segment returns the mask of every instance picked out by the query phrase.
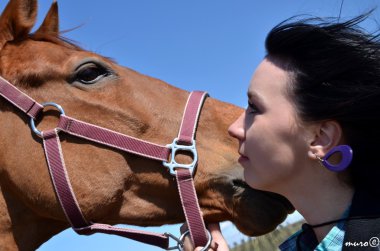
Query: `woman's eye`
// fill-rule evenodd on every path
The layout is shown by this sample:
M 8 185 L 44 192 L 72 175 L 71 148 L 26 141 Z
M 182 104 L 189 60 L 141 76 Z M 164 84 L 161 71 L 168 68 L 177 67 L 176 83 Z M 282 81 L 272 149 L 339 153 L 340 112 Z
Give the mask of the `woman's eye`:
M 84 84 L 93 84 L 100 80 L 102 78 L 110 74 L 109 73 L 105 68 L 94 64 L 90 64 L 90 65 L 83 66 L 77 71 L 76 75 L 75 80 L 80 82 Z
M 252 103 L 248 101 L 248 105 L 247 110 L 248 113 L 253 113 L 255 114 L 259 112 L 256 106 Z

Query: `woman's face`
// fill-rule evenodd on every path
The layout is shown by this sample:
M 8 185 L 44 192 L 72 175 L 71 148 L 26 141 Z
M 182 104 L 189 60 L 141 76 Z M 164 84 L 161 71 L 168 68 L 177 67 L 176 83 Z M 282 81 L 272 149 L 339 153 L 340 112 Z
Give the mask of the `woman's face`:
M 308 160 L 310 161 L 307 154 L 308 150 L 308 140 L 311 136 L 307 129 L 297 121 L 295 109 L 286 91 L 286 87 L 289 83 L 290 79 L 289 73 L 280 68 L 267 59 L 264 59 L 257 69 L 252 78 L 248 91 L 248 107 L 244 113 L 229 127 L 229 134 L 239 140 L 239 152 L 241 156 L 238 161 L 244 168 L 244 174 L 246 182 L 252 187 L 258 189 L 281 193 L 288 186 L 289 182 L 293 182 L 303 171 Z

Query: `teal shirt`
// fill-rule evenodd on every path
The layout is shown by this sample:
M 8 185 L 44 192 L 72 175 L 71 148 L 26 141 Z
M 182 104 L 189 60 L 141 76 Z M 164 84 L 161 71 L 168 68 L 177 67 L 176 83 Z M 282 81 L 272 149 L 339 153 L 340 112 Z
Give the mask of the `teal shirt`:
M 325 250 L 332 251 L 340 251 L 342 250 L 345 231 L 344 226 L 344 222 L 337 223 L 337 225 L 333 227 L 325 237 L 318 245 L 314 250 L 314 248 L 317 241 L 315 236 L 309 237 L 304 237 L 300 242 L 301 250 L 304 251 L 327 251 Z M 297 239 L 304 230 L 300 230 L 287 239 L 287 240 L 278 247 L 282 251 L 293 251 L 297 250 Z
M 325 250 L 332 251 L 341 251 L 343 246 L 345 231 L 345 221 L 341 221 L 334 226 L 328 233 L 322 241 L 318 245 L 318 242 L 313 231 L 312 230 L 309 225 L 305 224 L 302 226 L 302 230 L 300 230 L 294 234 L 279 246 L 280 251 L 297 251 L 297 240 L 302 234 L 302 238 L 299 241 L 299 245 L 302 251 L 327 251 Z M 349 209 L 347 209 L 341 218 L 346 218 L 349 213 Z

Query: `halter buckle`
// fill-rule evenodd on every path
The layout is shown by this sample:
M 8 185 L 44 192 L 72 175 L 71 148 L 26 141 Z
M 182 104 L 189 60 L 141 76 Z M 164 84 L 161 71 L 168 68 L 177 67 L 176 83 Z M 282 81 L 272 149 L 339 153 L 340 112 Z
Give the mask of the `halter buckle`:
M 197 164 L 198 158 L 197 152 L 196 149 L 196 145 L 195 140 L 192 140 L 192 144 L 190 145 L 182 145 L 178 144 L 178 138 L 175 138 L 172 144 L 167 144 L 169 145 L 165 146 L 171 149 L 171 156 L 169 161 L 163 161 L 163 165 L 168 168 L 170 173 L 174 176 L 176 175 L 176 169 L 179 168 L 183 168 L 188 169 L 191 171 L 192 175 L 194 174 L 194 170 Z M 179 151 L 184 151 L 191 152 L 193 155 L 193 159 L 192 163 L 188 164 L 183 164 L 179 163 L 175 160 L 176 152 Z

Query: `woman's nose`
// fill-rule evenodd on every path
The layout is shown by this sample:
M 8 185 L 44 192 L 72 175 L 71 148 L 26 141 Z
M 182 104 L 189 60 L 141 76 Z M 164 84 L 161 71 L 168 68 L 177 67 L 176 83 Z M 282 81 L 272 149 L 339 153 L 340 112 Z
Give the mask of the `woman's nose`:
M 243 140 L 245 135 L 244 128 L 245 113 L 244 111 L 236 121 L 232 123 L 228 129 L 228 131 L 229 135 L 239 140 Z

